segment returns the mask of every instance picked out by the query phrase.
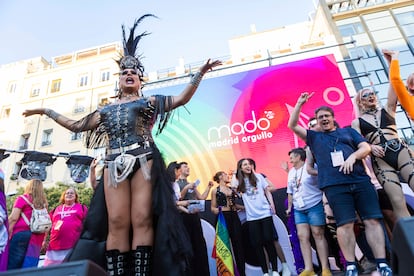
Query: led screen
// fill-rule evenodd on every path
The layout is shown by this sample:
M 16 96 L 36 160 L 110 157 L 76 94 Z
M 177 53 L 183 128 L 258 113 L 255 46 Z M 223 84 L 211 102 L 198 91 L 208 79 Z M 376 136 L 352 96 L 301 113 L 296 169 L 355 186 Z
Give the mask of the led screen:
M 214 78 L 207 78 L 202 81 L 195 95 L 185 107 L 181 107 L 175 111 L 166 129 L 156 137 L 156 141 L 166 161 L 185 161 L 189 163 L 191 173 L 189 180 L 201 179 L 203 188 L 216 172 L 234 170 L 239 159 L 245 157 L 253 158 L 257 164 L 257 171 L 266 175 L 277 188 L 286 187 L 287 173 L 281 169 L 280 164 L 289 160 L 288 155 L 289 150 L 295 147 L 305 145 L 287 127 L 289 115 L 300 93 L 305 91 L 314 92 L 313 97 L 303 107 L 299 123 L 305 128 L 310 118 L 314 116 L 314 110 L 322 105 L 331 106 L 335 112 L 335 117 L 340 126 L 348 126 L 353 118 L 353 107 L 333 54 L 322 56 Z M 184 89 L 186 85 L 177 85 L 168 87 L 146 91 L 147 94 L 155 94 L 176 95 Z

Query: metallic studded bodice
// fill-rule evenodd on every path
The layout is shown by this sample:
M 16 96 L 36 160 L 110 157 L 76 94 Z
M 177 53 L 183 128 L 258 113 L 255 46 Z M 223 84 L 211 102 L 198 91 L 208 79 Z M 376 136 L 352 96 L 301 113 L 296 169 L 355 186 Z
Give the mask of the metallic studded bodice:
M 151 131 L 155 121 L 154 108 L 148 98 L 142 98 L 134 101 L 118 104 L 107 105 L 100 111 L 101 121 L 103 124 L 109 140 L 109 148 L 113 149 L 128 146 L 136 143 L 153 142 Z

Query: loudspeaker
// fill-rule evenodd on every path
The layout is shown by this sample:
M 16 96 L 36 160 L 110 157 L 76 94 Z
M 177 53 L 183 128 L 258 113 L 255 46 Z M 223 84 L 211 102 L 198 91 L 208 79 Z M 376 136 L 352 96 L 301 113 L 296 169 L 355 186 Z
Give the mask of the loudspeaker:
M 107 273 L 101 267 L 90 261 L 86 260 L 81 260 L 83 261 L 70 262 L 38 268 L 34 268 L 16 269 L 5 272 L 0 274 L 1 276 L 6 275 L 33 276 L 37 275 L 48 276 L 101 276 L 107 276 Z
M 405 218 L 401 218 L 397 223 L 393 231 L 392 250 L 392 268 L 395 275 L 403 276 L 414 275 L 414 267 L 413 263 L 414 257 L 414 236 L 411 234 L 414 233 L 414 217 L 409 217 Z

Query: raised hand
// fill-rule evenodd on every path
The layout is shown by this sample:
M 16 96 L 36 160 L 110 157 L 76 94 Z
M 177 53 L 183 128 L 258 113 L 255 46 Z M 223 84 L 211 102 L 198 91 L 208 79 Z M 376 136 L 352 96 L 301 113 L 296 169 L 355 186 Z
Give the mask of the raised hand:
M 200 67 L 200 70 L 203 74 L 207 72 L 217 66 L 222 65 L 222 61 L 218 60 L 215 60 L 211 62 L 211 59 L 208 59 L 206 63 Z
M 301 94 L 299 98 L 298 97 L 297 103 L 303 105 L 305 103 L 313 96 L 314 92 L 308 93 L 310 92 L 304 92 L 302 93 Z

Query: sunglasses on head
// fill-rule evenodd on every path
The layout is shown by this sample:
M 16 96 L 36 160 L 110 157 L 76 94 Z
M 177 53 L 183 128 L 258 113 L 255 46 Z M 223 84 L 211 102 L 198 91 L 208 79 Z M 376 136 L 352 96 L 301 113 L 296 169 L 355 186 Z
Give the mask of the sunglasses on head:
M 318 123 L 314 120 L 313 120 L 308 123 L 308 127 L 311 128 L 315 127 L 317 124 Z

